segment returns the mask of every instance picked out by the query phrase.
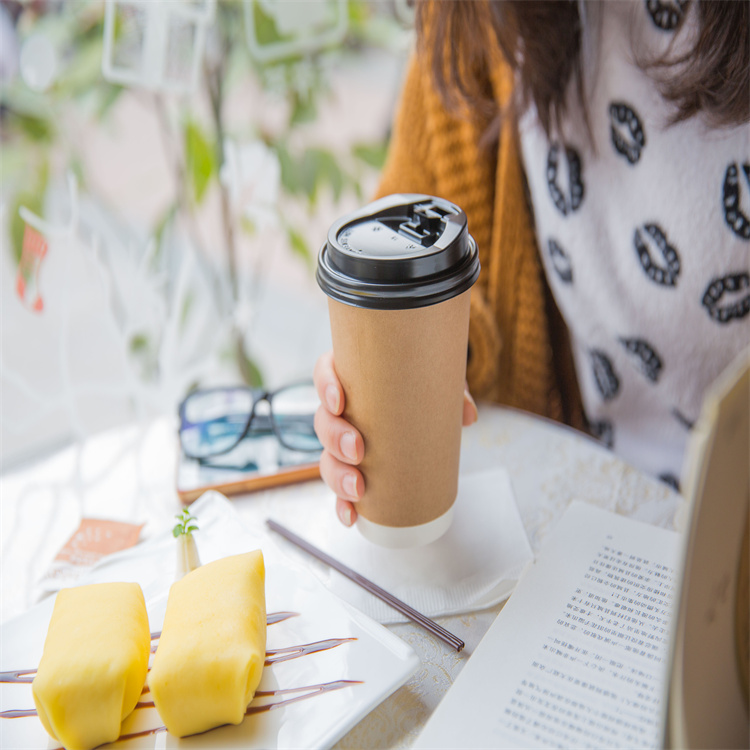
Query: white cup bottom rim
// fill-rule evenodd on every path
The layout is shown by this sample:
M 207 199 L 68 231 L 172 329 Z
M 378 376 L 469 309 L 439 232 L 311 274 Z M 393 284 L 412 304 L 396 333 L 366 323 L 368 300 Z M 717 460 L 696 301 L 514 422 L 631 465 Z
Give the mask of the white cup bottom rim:
M 430 543 L 441 537 L 449 528 L 453 519 L 453 506 L 437 518 L 424 524 L 406 527 L 397 527 L 387 526 L 373 522 L 361 516 L 357 518 L 356 526 L 360 533 L 369 541 L 380 546 L 390 548 L 402 548 L 422 546 Z

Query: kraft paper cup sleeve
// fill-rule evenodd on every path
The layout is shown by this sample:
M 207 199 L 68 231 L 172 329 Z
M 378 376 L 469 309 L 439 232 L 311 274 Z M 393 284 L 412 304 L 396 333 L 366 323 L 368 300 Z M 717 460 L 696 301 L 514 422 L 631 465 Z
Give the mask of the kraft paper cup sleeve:
M 359 515 L 374 524 L 401 528 L 425 525 L 448 513 L 456 498 L 468 333 L 469 297 L 468 292 L 430 307 L 396 311 L 368 310 L 329 301 L 336 369 L 346 395 L 345 418 L 360 430 L 365 442 L 365 457 L 360 467 L 365 479 L 365 492 L 357 507 Z

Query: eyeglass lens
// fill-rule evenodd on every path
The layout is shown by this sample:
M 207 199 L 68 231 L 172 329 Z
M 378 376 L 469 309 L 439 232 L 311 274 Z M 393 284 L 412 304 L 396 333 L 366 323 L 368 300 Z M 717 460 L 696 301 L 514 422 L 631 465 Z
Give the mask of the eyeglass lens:
M 253 405 L 253 397 L 250 391 L 237 389 L 218 389 L 214 391 L 198 391 L 188 397 L 184 405 L 184 423 L 181 432 L 181 441 L 186 454 L 196 458 L 205 458 L 231 449 L 239 440 L 246 427 Z
M 316 390 L 312 384 L 300 384 L 282 388 L 275 392 L 271 398 L 271 415 L 277 436 L 282 444 L 289 449 L 299 451 L 319 451 L 322 447 L 314 431 L 314 415 L 320 403 Z

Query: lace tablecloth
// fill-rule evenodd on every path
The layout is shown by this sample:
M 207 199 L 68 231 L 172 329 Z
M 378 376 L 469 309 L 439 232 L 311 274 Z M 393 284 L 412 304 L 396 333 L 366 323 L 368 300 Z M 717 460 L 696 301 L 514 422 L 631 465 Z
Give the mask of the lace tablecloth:
M 142 537 L 148 537 L 171 525 L 181 506 L 174 490 L 176 451 L 175 425 L 168 419 L 105 433 L 21 471 L 5 475 L 0 482 L 0 526 L 2 533 L 2 622 L 35 604 L 42 594 L 38 584 L 57 553 L 84 517 L 144 523 Z M 592 440 L 570 430 L 519 412 L 490 405 L 480 405 L 478 424 L 464 431 L 462 450 L 462 473 L 502 466 L 508 471 L 524 526 L 535 553 L 570 502 L 575 499 L 670 529 L 683 499 L 664 484 L 639 474 Z M 374 710 L 338 743 L 337 748 L 409 747 L 500 610 L 502 605 L 470 614 L 440 618 L 440 623 L 467 643 L 460 655 L 426 632 L 409 623 L 388 626 L 391 630 L 412 645 L 423 663 L 411 680 Z M 282 503 L 297 493 L 320 492 L 320 483 L 308 483 L 281 490 L 272 490 L 236 498 L 235 507 L 245 519 L 256 519 L 259 507 Z M 336 523 L 332 507 L 331 522 Z

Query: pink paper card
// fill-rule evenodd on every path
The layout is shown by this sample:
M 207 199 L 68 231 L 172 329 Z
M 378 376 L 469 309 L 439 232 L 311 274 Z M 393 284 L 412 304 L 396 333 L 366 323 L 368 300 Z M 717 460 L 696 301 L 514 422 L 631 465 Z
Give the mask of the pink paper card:
M 84 518 L 78 528 L 57 554 L 50 567 L 40 583 L 41 587 L 47 591 L 55 591 L 74 582 L 80 575 L 88 570 L 104 556 L 133 546 L 137 543 L 143 524 L 139 525 L 109 520 Z
M 16 282 L 16 292 L 20 299 L 27 307 L 35 312 L 42 312 L 44 305 L 39 286 L 39 274 L 41 266 L 48 252 L 48 244 L 45 238 L 36 230 L 27 224 L 25 228 L 23 240 L 22 253 L 18 268 Z

